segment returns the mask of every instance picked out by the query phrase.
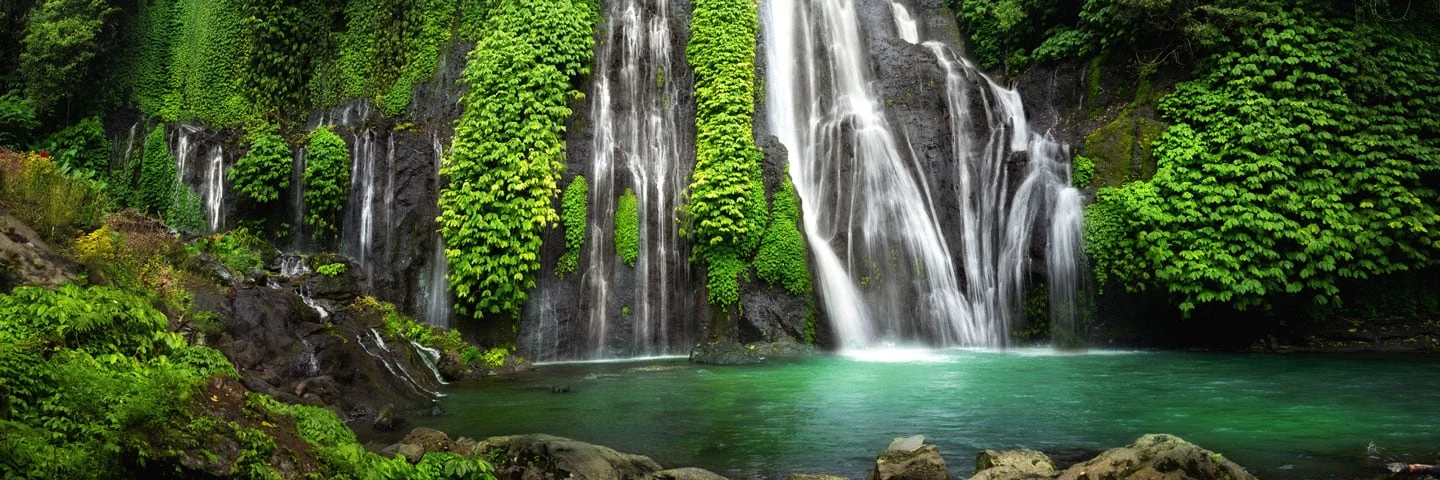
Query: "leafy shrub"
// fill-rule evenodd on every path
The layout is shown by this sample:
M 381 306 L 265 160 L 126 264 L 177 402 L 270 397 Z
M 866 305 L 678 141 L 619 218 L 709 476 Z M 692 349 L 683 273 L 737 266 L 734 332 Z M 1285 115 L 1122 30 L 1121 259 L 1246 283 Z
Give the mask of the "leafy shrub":
M 310 133 L 304 175 L 305 186 L 303 194 L 306 208 L 305 224 L 314 228 L 314 237 L 319 238 L 336 233 L 338 217 L 344 207 L 350 184 L 350 153 L 343 139 L 327 127 L 320 127 Z
M 316 272 L 329 277 L 333 278 L 345 273 L 347 268 L 346 264 L 337 262 L 338 263 L 332 263 L 321 265 L 316 268 Z
M 51 158 L 34 153 L 25 154 L 0 150 L 0 204 L 43 236 L 46 241 L 58 245 L 68 245 L 79 232 L 93 228 L 104 214 L 109 203 L 101 182 L 84 178 L 77 178 L 62 171 Z
M 1153 284 L 1174 295 L 1183 313 L 1203 304 L 1232 304 L 1239 309 L 1267 305 L 1278 296 L 1303 295 L 1322 307 L 1339 301 L 1342 280 L 1371 278 L 1434 265 L 1440 249 L 1440 198 L 1432 180 L 1440 168 L 1440 140 L 1427 133 L 1439 125 L 1440 59 L 1434 42 L 1403 29 L 1377 28 L 1296 8 L 1276 11 L 1242 30 L 1229 50 L 1210 59 L 1199 78 L 1181 84 L 1160 103 L 1160 112 L 1175 123 L 1154 145 L 1160 168 L 1152 181 L 1102 191 L 1092 213 L 1104 228 L 1087 228 L 1087 247 L 1099 270 L 1135 288 Z
M 541 234 L 546 226 L 559 220 L 552 204 L 563 165 L 565 120 L 569 117 L 568 99 L 580 95 L 571 89 L 572 80 L 588 74 L 593 54 L 593 30 L 597 17 L 592 2 L 565 0 L 503 0 L 492 10 L 486 34 L 471 53 L 462 78 L 470 89 L 462 101 L 466 107 L 456 126 L 453 150 L 440 171 L 447 180 L 440 193 L 438 222 L 445 240 L 450 268 L 448 278 L 456 296 L 456 312 L 477 315 L 491 314 L 517 319 L 540 265 Z
M 687 233 L 692 237 L 696 252 L 707 264 L 709 302 L 713 305 L 734 305 L 739 299 L 739 275 L 749 269 L 746 261 L 762 239 L 767 207 L 760 164 L 762 154 L 753 141 L 753 120 L 755 96 L 755 42 L 759 26 L 756 2 L 746 0 L 700 0 L 695 2 L 692 35 L 686 55 L 695 72 L 695 94 L 697 105 L 697 161 L 685 209 L 687 216 Z
M 224 265 L 233 272 L 242 275 L 254 269 L 258 269 L 264 266 L 262 251 L 271 248 L 263 241 L 242 227 L 223 233 L 219 233 L 198 239 L 186 248 L 192 255 L 202 251 L 212 254 Z
M 638 259 L 640 238 L 638 203 L 637 198 L 632 189 L 627 188 L 618 201 L 614 228 L 616 256 L 629 266 L 634 267 Z
M 110 141 L 106 138 L 99 116 L 93 116 L 84 119 L 74 125 L 52 134 L 37 145 L 38 149 L 49 152 L 62 170 L 80 175 L 95 177 L 108 171 L 110 156 Z
M 293 155 L 287 143 L 279 135 L 263 131 L 253 136 L 250 150 L 236 162 L 229 172 L 234 187 L 242 194 L 259 203 L 267 203 L 278 199 L 281 191 L 289 187 L 293 165 Z
M 13 93 L 6 93 L 0 96 L 0 147 L 14 149 L 22 148 L 28 144 L 31 138 L 33 130 L 39 126 L 34 111 L 23 98 Z
M 1087 157 L 1078 155 L 1073 158 L 1071 175 L 1073 186 L 1080 189 L 1088 188 L 1091 184 L 1095 174 L 1095 163 Z
M 583 176 L 576 176 L 566 189 L 562 198 L 562 220 L 565 228 L 566 250 L 557 263 L 556 270 L 557 275 L 562 277 L 575 271 L 578 265 L 578 260 L 584 244 L 588 217 L 588 197 L 589 193 L 588 184 Z
M 808 264 L 805 240 L 800 231 L 800 205 L 790 177 L 785 174 L 781 190 L 774 195 L 769 225 L 755 260 L 756 273 L 759 278 L 773 285 L 782 287 L 792 294 L 809 294 L 813 289 Z

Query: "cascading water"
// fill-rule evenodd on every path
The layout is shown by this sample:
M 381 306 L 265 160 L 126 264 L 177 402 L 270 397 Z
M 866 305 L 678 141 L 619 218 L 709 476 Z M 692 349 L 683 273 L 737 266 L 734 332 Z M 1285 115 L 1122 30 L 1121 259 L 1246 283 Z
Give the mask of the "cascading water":
M 226 191 L 224 157 L 223 147 L 217 144 L 211 151 L 205 166 L 204 177 L 204 186 L 202 196 L 205 207 L 205 218 L 208 230 L 216 233 L 222 229 L 224 222 L 224 202 Z
M 919 43 L 919 35 L 917 22 L 911 15 L 909 11 L 903 4 L 896 2 L 892 2 L 891 5 L 898 36 L 903 40 L 911 44 L 915 44 Z
M 295 251 L 302 251 L 305 243 L 304 224 L 305 207 L 304 198 L 304 173 L 306 166 L 307 151 L 305 147 L 296 148 L 293 159 L 291 177 L 292 195 L 290 201 L 290 225 L 291 249 Z
M 625 0 L 610 3 L 605 41 L 599 54 L 593 105 L 594 141 L 588 234 L 588 263 L 585 273 L 589 319 L 587 356 L 601 357 L 613 354 L 661 354 L 672 346 L 689 344 L 685 329 L 678 325 L 688 302 L 688 253 L 680 242 L 677 223 L 673 219 L 689 170 L 680 153 L 679 100 L 681 85 L 675 81 L 671 6 L 669 0 Z M 639 206 L 640 251 L 635 270 L 633 310 L 625 318 L 633 330 L 630 352 L 614 351 L 610 343 L 616 306 L 612 304 L 613 247 L 617 167 L 627 169 Z
M 762 19 L 766 39 L 768 116 L 774 133 L 789 150 L 790 173 L 804 210 L 804 226 L 816 265 L 819 289 L 843 349 L 872 346 L 881 342 L 921 340 L 937 344 L 987 344 L 999 341 L 998 335 L 972 319 L 960 291 L 946 239 L 938 226 L 929 189 L 910 152 L 884 115 L 884 103 L 874 85 L 853 2 L 844 0 L 769 1 L 763 6 Z
M 854 0 L 770 0 L 761 7 L 767 59 L 767 102 L 772 129 L 790 151 L 790 170 L 804 209 L 806 234 L 813 253 L 819 289 L 843 348 L 865 347 L 892 341 L 918 341 L 939 345 L 1004 346 L 1029 279 L 1030 243 L 1037 233 L 1049 231 L 1047 260 L 1052 297 L 1067 288 L 1074 299 L 1079 267 L 1079 193 L 1069 186 L 1065 148 L 1046 136 L 1030 132 L 1018 91 L 1001 87 L 940 42 L 925 42 L 945 71 L 953 157 L 956 165 L 954 191 L 931 191 L 924 170 L 905 143 L 904 129 L 890 126 L 861 38 Z M 899 39 L 919 44 L 919 30 L 903 3 L 890 3 Z M 935 212 L 936 204 L 958 204 L 961 224 L 946 238 Z M 1012 194 L 1008 163 L 1027 156 L 1025 170 Z M 951 245 L 961 266 L 951 263 Z
M 425 287 L 425 320 L 428 324 L 448 328 L 452 326 L 453 308 L 449 292 L 448 273 L 448 261 L 445 251 L 445 245 L 443 237 L 438 230 L 432 233 L 433 240 L 433 247 L 428 267 L 427 279 L 428 283 Z M 444 155 L 444 146 L 441 142 L 438 135 L 432 135 L 432 142 L 434 150 L 435 169 L 437 183 L 439 180 L 439 171 Z

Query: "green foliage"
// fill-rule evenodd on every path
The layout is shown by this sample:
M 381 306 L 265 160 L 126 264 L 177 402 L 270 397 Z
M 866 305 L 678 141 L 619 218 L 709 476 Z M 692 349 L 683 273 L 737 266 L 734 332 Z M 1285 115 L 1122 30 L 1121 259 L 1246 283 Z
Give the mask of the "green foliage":
M 177 181 L 173 186 L 169 209 L 162 218 L 167 225 L 181 232 L 203 232 L 207 227 L 204 216 L 204 207 L 202 199 L 188 188 Z
M 576 271 L 580 254 L 583 248 L 588 220 L 588 199 L 589 191 L 588 184 L 583 176 L 576 176 L 565 190 L 562 199 L 562 212 L 561 217 L 565 228 L 566 250 L 559 260 L 556 267 L 556 274 L 562 277 Z
M 250 149 L 245 156 L 241 157 L 229 171 L 230 178 L 236 188 L 242 194 L 259 203 L 267 203 L 278 199 L 281 191 L 289 187 L 293 165 L 293 154 L 284 139 L 273 133 L 265 132 L 254 135 Z
M 107 19 L 119 11 L 103 0 L 46 0 L 29 14 L 18 71 L 24 82 L 26 96 L 37 111 L 49 111 L 67 100 L 90 75 L 92 60 L 105 53 L 112 28 L 107 29 Z
M 345 263 L 336 262 L 338 263 L 330 263 L 318 266 L 316 272 L 329 277 L 333 278 L 345 273 L 347 267 Z
M 319 238 L 335 233 L 337 229 L 338 215 L 344 208 L 350 184 L 350 153 L 343 139 L 328 128 L 323 126 L 311 132 L 308 138 L 308 142 L 304 180 L 305 184 L 303 193 L 306 209 L 305 224 L 314 228 L 314 237 Z
M 171 9 L 156 8 L 152 14 L 173 16 L 173 30 L 154 32 L 170 38 L 169 80 L 161 112 L 150 112 L 170 121 L 196 119 L 213 128 L 239 127 L 255 116 L 250 100 L 246 98 L 240 86 L 249 76 L 246 72 L 248 38 L 238 0 L 175 0 Z
M 63 171 L 72 172 L 78 175 L 93 177 L 108 171 L 110 156 L 110 142 L 105 136 L 99 116 L 93 116 L 84 119 L 74 125 L 52 134 L 37 144 L 37 148 L 48 152 Z
M 640 238 L 638 200 L 632 189 L 627 188 L 618 200 L 617 205 L 614 231 L 615 239 L 616 256 L 629 266 L 634 267 L 638 261 Z
M 186 248 L 192 255 L 202 251 L 213 255 L 230 270 L 240 275 L 244 275 L 253 269 L 258 269 L 264 266 L 262 251 L 272 249 L 266 243 L 242 227 L 223 233 L 215 234 L 198 239 Z
M 1072 162 L 1072 166 L 1071 177 L 1072 183 L 1076 188 L 1083 189 L 1089 188 L 1094 177 L 1096 167 L 1094 162 L 1085 156 L 1077 155 Z
M 457 297 L 456 311 L 476 315 L 494 314 L 512 319 L 518 317 L 539 268 L 542 229 L 559 219 L 553 207 L 564 159 L 564 121 L 571 115 L 567 100 L 580 95 L 570 88 L 573 80 L 588 74 L 593 54 L 593 31 L 597 16 L 592 2 L 565 0 L 503 0 L 492 10 L 485 35 L 470 54 L 462 79 L 470 89 L 462 101 L 466 108 L 457 123 L 452 152 L 441 169 L 447 180 L 440 193 L 438 221 L 446 242 L 450 284 Z
M 711 305 L 734 305 L 739 299 L 739 276 L 749 268 L 746 261 L 760 242 L 766 222 L 767 207 L 760 164 L 762 154 L 753 142 L 753 120 L 755 96 L 755 41 L 758 31 L 757 3 L 747 0 L 700 0 L 695 2 L 691 36 L 686 55 L 695 72 L 695 94 L 697 105 L 697 161 L 685 209 L 688 223 L 687 232 L 693 239 L 697 255 L 708 264 L 708 294 Z
M 175 185 L 179 182 L 175 156 L 171 154 L 165 136 L 164 125 L 155 127 L 147 137 L 141 163 L 141 172 L 138 197 L 140 204 L 130 206 L 158 216 L 168 213 L 173 198 Z
M 1198 79 L 1180 84 L 1160 105 L 1161 113 L 1176 123 L 1154 145 L 1160 168 L 1152 181 L 1102 191 L 1086 218 L 1102 227 L 1087 227 L 1087 247 L 1099 271 L 1138 289 L 1150 283 L 1174 295 L 1184 313 L 1208 303 L 1232 304 L 1239 309 L 1266 305 L 1279 296 L 1303 295 L 1321 307 L 1338 303 L 1343 280 L 1379 277 L 1433 265 L 1440 246 L 1440 199 L 1434 180 L 1440 169 L 1440 140 L 1431 134 L 1439 124 L 1440 61 L 1434 41 L 1400 28 L 1380 28 L 1297 8 L 1270 12 L 1263 20 L 1240 30 L 1229 50 L 1211 58 Z
M 754 263 L 758 277 L 772 285 L 784 287 L 788 292 L 798 295 L 811 293 L 812 284 L 808 266 L 805 240 L 800 231 L 800 207 L 798 198 L 789 175 L 785 175 L 781 190 L 774 195 L 769 225 Z
M 0 208 L 6 209 L 38 232 L 48 243 L 66 246 L 79 233 L 94 227 L 105 213 L 109 203 L 103 183 L 95 180 L 67 174 L 51 159 L 34 153 L 24 154 L 0 150 Z
M 0 96 L 0 147 L 14 149 L 24 148 L 30 141 L 33 130 L 37 128 L 39 124 L 35 117 L 35 112 L 24 99 L 13 93 L 6 93 Z
M 8 320 L 0 324 L 0 377 L 6 378 L 0 390 L 0 475 L 9 478 L 107 478 L 122 470 L 125 460 L 147 452 L 151 432 L 175 429 L 188 422 L 187 401 L 202 380 L 216 375 L 239 378 L 231 364 L 216 350 L 188 345 L 182 337 L 167 330 L 167 317 L 155 310 L 144 296 L 110 288 L 64 285 L 53 291 L 30 287 L 17 288 L 11 295 L 0 296 L 0 316 Z

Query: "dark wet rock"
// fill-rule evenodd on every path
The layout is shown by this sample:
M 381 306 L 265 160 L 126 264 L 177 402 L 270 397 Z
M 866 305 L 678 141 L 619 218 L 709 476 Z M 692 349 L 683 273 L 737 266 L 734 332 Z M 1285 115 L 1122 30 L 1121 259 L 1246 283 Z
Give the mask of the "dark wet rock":
M 785 478 L 785 480 L 849 480 L 849 478 L 836 476 L 816 474 L 793 474 Z
M 373 428 L 380 431 L 394 431 L 404 426 L 406 421 L 397 411 L 395 404 L 387 404 L 380 409 L 372 424 Z
M 339 302 L 347 302 L 361 295 L 364 278 L 364 272 L 359 264 L 348 258 L 337 255 L 322 255 L 312 258 L 312 268 L 337 263 L 341 263 L 345 265 L 344 271 L 334 276 L 330 276 L 316 273 L 307 276 L 307 284 L 309 293 L 312 297 Z
M 970 480 L 1032 480 L 1053 478 L 1058 473 L 1052 460 L 1041 451 L 1027 450 L 985 450 L 977 455 L 976 464 L 976 473 Z
M 807 321 L 814 315 L 809 296 L 792 295 L 779 288 L 753 286 L 742 292 L 741 299 L 743 307 L 735 339 L 742 343 L 787 341 L 792 342 L 803 342 L 806 338 Z
M 653 474 L 652 478 L 656 480 L 728 480 L 723 476 L 707 470 L 691 467 L 659 471 Z
M 480 442 L 476 448 L 495 468 L 495 476 L 501 480 L 535 480 L 549 478 L 580 478 L 596 480 L 640 479 L 663 469 L 649 457 L 620 453 L 610 448 L 548 435 L 519 435 L 521 436 L 493 437 Z
M 761 356 L 764 360 L 795 358 L 801 358 L 814 354 L 816 350 L 813 345 L 798 343 L 783 338 L 782 340 L 769 343 L 753 343 L 745 346 Z
M 1151 434 L 1142 437 L 1129 446 L 1107 450 L 1094 459 L 1073 466 L 1061 473 L 1058 479 L 1063 480 L 1149 479 L 1186 480 L 1208 480 L 1212 479 L 1251 480 L 1256 479 L 1242 467 L 1218 454 L 1171 435 Z
M 459 352 L 450 351 L 444 354 L 438 361 L 436 366 L 442 377 L 447 381 L 457 381 L 471 376 L 475 372 L 469 365 L 465 363 Z
M 718 365 L 747 365 L 758 364 L 764 362 L 764 357 L 750 348 L 737 342 L 722 341 L 697 345 L 690 354 L 690 361 L 694 363 Z
M 938 447 L 931 445 L 922 445 L 911 450 L 899 450 L 887 449 L 877 457 L 874 468 L 867 479 L 871 480 L 949 480 L 950 478 L 944 459 L 940 455 Z

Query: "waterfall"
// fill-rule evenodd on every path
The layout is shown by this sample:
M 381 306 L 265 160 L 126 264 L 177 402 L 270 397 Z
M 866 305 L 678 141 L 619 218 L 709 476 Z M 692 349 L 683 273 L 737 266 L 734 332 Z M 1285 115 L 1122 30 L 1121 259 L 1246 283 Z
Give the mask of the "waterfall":
M 375 266 L 380 262 L 376 254 L 376 232 L 390 233 L 392 228 L 389 223 L 390 209 L 394 196 L 394 159 L 395 153 L 394 134 L 383 135 L 371 127 L 354 132 L 350 145 L 352 158 L 351 171 L 351 193 L 348 198 L 346 210 L 347 220 L 343 227 L 345 244 L 360 265 L 368 282 L 374 278 Z M 349 121 L 350 108 L 342 110 L 342 121 Z
M 911 44 L 915 44 L 919 43 L 919 39 L 918 26 L 916 21 L 905 6 L 897 2 L 892 2 L 891 5 L 898 36 L 905 41 Z
M 199 127 L 181 124 L 177 126 L 175 151 L 177 178 L 180 178 L 182 184 L 187 184 L 185 180 L 186 176 L 189 154 L 191 150 L 190 145 L 190 137 L 203 130 Z
M 1085 305 L 1080 294 L 1085 291 L 1082 284 L 1083 278 L 1080 273 L 1085 265 L 1082 237 L 1083 206 L 1084 200 L 1080 192 L 1071 186 L 1059 191 L 1051 218 L 1049 242 L 1046 259 L 1048 274 L 1048 288 L 1052 337 L 1060 347 L 1076 346 L 1080 340 L 1077 330 Z
M 671 71 L 674 66 L 671 6 L 669 0 L 625 0 L 610 3 L 605 40 L 597 59 L 596 82 L 593 96 L 594 154 L 591 179 L 588 237 L 589 253 L 583 279 L 588 293 L 589 328 L 586 333 L 588 356 L 601 357 L 614 353 L 649 354 L 662 353 L 675 345 L 689 345 L 684 330 L 676 324 L 683 319 L 689 290 L 688 252 L 681 246 L 675 214 L 689 172 L 680 151 L 679 100 L 681 86 Z M 617 327 L 612 275 L 616 268 L 613 252 L 616 193 L 620 167 L 629 172 L 629 185 L 635 192 L 639 206 L 640 251 L 634 274 L 634 304 L 624 319 L 632 327 L 631 352 L 611 352 L 611 331 Z
M 205 218 L 208 229 L 212 232 L 219 232 L 223 226 L 224 200 L 226 191 L 223 147 L 217 144 L 211 152 L 204 171 L 204 185 L 202 197 L 205 205 Z
M 290 201 L 290 226 L 291 248 L 295 251 L 301 251 L 305 243 L 304 224 L 304 172 L 306 167 L 307 151 L 303 146 L 294 150 L 291 177 L 292 193 Z
M 923 125 L 891 126 L 862 38 L 854 0 L 770 0 L 761 4 L 767 61 L 767 104 L 771 128 L 789 150 L 790 173 L 801 199 L 818 288 L 842 348 L 861 348 L 891 342 L 921 342 L 933 345 L 1004 346 L 1030 280 L 1031 239 L 1047 240 L 1051 291 L 1070 289 L 1072 299 L 1078 278 L 1080 194 L 1068 185 L 1067 150 L 1048 136 L 1030 131 L 1019 93 L 996 83 L 941 42 L 924 42 L 945 74 L 951 150 L 954 159 L 953 188 L 933 191 L 925 169 L 908 145 L 905 128 L 927 128 Z M 918 27 L 903 4 L 890 3 L 897 36 L 906 43 L 920 43 Z M 941 229 L 936 205 L 959 207 L 959 225 Z M 1022 160 L 1025 169 L 1013 180 L 1010 169 Z
M 448 273 L 449 268 L 444 239 L 437 228 L 432 234 L 433 247 L 428 267 L 427 282 L 424 298 L 425 306 L 425 322 L 431 325 L 449 328 L 452 326 L 453 307 L 449 292 Z M 444 156 L 444 146 L 441 142 L 438 135 L 432 135 L 432 143 L 434 150 L 435 169 L 437 186 L 440 180 L 439 172 Z
M 998 340 L 992 331 L 975 327 L 961 294 L 946 239 L 937 222 L 930 190 L 911 150 L 884 116 L 884 102 L 875 87 L 853 2 L 842 0 L 781 1 L 767 1 L 762 13 L 767 61 L 767 103 L 772 130 L 789 151 L 790 173 L 802 203 L 805 231 L 815 259 L 820 293 L 842 348 L 866 347 L 889 341 L 923 341 L 934 344 L 988 344 Z

